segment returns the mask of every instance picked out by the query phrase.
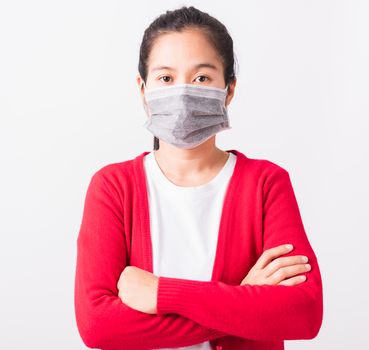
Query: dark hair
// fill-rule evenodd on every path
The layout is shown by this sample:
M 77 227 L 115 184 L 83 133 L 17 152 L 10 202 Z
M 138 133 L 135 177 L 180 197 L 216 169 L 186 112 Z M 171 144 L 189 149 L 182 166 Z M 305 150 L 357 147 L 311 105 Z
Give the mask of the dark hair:
M 150 52 L 156 39 L 162 34 L 175 31 L 180 32 L 189 28 L 198 28 L 203 30 L 220 56 L 224 67 L 224 78 L 226 85 L 233 81 L 236 75 L 234 68 L 235 62 L 233 48 L 233 41 L 226 28 L 220 21 L 206 13 L 192 6 L 189 7 L 183 6 L 181 8 L 170 11 L 170 9 L 156 18 L 147 28 L 144 33 L 140 49 L 138 71 L 146 84 L 148 71 L 147 63 Z M 154 136 L 154 150 L 159 149 L 159 139 Z

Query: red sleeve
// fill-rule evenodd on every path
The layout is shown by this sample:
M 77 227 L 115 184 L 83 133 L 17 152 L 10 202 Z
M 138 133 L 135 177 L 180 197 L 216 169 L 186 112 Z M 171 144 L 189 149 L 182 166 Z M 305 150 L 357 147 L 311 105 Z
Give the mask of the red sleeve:
M 192 320 L 187 319 L 179 315 L 158 315 L 148 314 L 134 310 L 122 302 L 118 295 L 117 282 L 127 262 L 122 204 L 119 197 L 110 182 L 99 173 L 95 173 L 88 187 L 84 205 L 83 216 L 77 241 L 77 256 L 74 299 L 76 321 L 80 335 L 87 347 L 113 350 L 126 349 L 150 349 L 154 348 L 188 346 L 225 335 L 221 332 L 201 325 Z
M 266 178 L 263 184 L 263 250 L 287 243 L 294 244 L 294 250 L 283 256 L 304 254 L 308 257 L 312 269 L 305 274 L 308 280 L 295 286 L 273 285 L 231 285 L 218 281 L 201 281 L 159 276 L 157 308 L 158 315 L 174 313 L 184 316 L 206 327 L 212 328 L 233 335 L 254 340 L 267 341 L 302 339 L 313 339 L 318 333 L 322 323 L 323 307 L 322 282 L 318 262 L 306 235 L 288 172 L 284 168 L 278 167 L 273 173 Z M 230 230 L 237 230 L 235 226 Z

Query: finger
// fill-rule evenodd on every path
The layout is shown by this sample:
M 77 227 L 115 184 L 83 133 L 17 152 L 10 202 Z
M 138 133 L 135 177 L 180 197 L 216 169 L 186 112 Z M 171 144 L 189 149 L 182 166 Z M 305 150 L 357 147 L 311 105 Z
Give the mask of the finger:
M 281 281 L 286 279 L 287 278 L 294 276 L 298 274 L 308 272 L 310 268 L 310 264 L 299 264 L 297 265 L 289 266 L 281 268 L 273 274 L 266 279 L 271 282 L 273 284 L 277 284 Z
M 258 269 L 262 269 L 272 260 L 278 257 L 283 254 L 285 254 L 291 251 L 292 249 L 287 247 L 290 245 L 286 245 L 285 244 L 265 250 L 259 258 L 254 267 Z M 294 247 L 291 244 L 292 248 Z
M 268 264 L 264 269 L 265 276 L 268 277 L 278 270 L 279 269 L 283 267 L 289 266 L 306 263 L 308 261 L 305 256 L 301 255 L 296 255 L 294 256 L 280 257 L 275 259 Z
M 293 286 L 301 283 L 307 280 L 305 275 L 298 275 L 300 276 L 295 276 L 291 278 L 287 279 L 284 280 L 278 283 L 278 285 Z

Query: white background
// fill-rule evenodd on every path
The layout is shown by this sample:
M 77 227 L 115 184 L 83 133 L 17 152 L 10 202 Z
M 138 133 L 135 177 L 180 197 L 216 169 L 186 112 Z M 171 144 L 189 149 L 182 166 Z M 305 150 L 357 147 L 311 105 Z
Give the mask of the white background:
M 108 163 L 126 160 L 152 149 L 152 134 L 141 126 L 146 119 L 136 82 L 139 48 L 144 30 L 157 15 L 181 5 L 193 5 L 217 18 L 225 24 L 233 38 L 239 69 L 235 96 L 229 108 L 232 129 L 217 135 L 217 146 L 223 149 L 238 149 L 251 158 L 266 158 L 289 170 L 308 236 L 320 264 L 324 290 L 324 321 L 318 337 L 312 340 L 286 341 L 286 349 L 362 349 L 366 347 L 369 328 L 368 218 L 369 102 L 369 5 L 367 1 L 340 0 L 232 1 L 81 1 L 19 1 L 1 1 L 0 10 L 0 231 L 0 266 L 1 270 L 0 305 L 1 349 L 84 349 L 75 324 L 73 303 L 76 242 L 87 184 L 95 171 Z

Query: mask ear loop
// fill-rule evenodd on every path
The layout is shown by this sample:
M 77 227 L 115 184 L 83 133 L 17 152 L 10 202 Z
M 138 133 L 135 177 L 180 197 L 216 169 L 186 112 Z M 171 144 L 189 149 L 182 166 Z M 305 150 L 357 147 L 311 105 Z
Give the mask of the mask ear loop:
M 146 114 L 149 116 L 149 113 L 146 100 L 145 101 L 145 97 L 142 98 L 144 98 L 144 102 L 143 103 Z M 143 82 L 141 85 L 141 90 L 143 87 L 145 91 L 146 89 L 146 85 L 144 81 Z
M 224 90 L 226 94 L 225 99 L 226 100 L 227 95 L 229 91 L 229 88 L 230 84 L 228 83 L 224 89 Z M 228 107 L 225 103 L 225 102 L 224 100 L 224 106 L 228 111 Z

